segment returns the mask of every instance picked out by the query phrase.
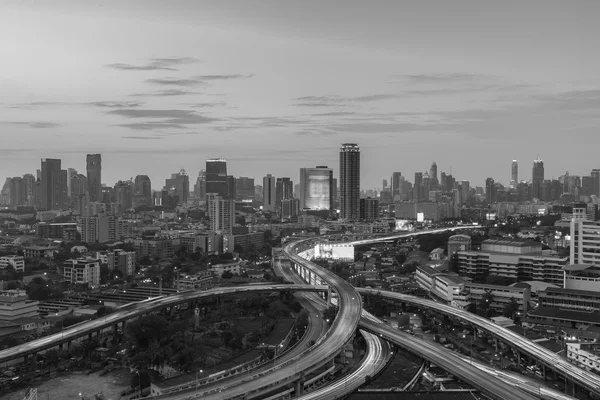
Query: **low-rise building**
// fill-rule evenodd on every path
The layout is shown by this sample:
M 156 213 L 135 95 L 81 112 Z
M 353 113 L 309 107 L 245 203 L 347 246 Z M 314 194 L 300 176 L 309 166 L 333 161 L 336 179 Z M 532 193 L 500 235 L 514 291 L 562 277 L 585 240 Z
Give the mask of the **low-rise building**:
M 189 275 L 181 276 L 175 280 L 175 286 L 178 291 L 182 291 L 189 290 L 206 288 L 211 285 L 213 278 L 213 272 L 208 270 L 199 272 L 193 275 Z
M 233 235 L 234 248 L 239 245 L 244 251 L 248 251 L 252 249 L 260 250 L 264 245 L 264 232 L 251 232 L 253 233 L 237 234 Z
M 10 266 L 17 272 L 25 272 L 25 259 L 23 256 L 13 255 L 6 256 L 0 257 L 0 269 L 5 269 Z
M 136 252 L 128 252 L 124 250 L 120 249 L 116 249 L 107 253 L 107 264 L 109 269 L 113 271 L 117 270 L 121 272 L 124 277 L 130 276 L 135 273 L 135 268 Z
M 589 264 L 573 264 L 563 267 L 564 275 L 564 288 L 570 289 L 592 291 L 600 291 L 600 266 Z
M 13 321 L 25 318 L 38 317 L 38 308 L 39 302 L 35 301 L 29 300 L 25 291 L 21 290 L 2 290 L 0 293 L 0 321 Z
M 64 274 L 65 280 L 74 284 L 88 284 L 93 287 L 96 287 L 100 285 L 100 262 L 98 259 L 88 258 L 80 258 L 82 259 L 69 260 L 65 262 L 64 269 Z
M 582 368 L 596 373 L 600 373 L 600 344 L 596 343 L 567 343 L 567 358 Z
M 180 238 L 164 237 L 165 238 L 158 237 L 160 238 L 140 238 L 129 241 L 134 247 L 137 258 L 149 257 L 150 259 L 159 258 L 159 259 L 172 257 L 174 254 L 181 246 Z
M 41 259 L 48 258 L 52 259 L 58 251 L 58 247 L 46 246 L 29 246 L 23 248 L 24 257 L 27 259 Z
M 220 277 L 222 276 L 224 272 L 230 272 L 235 275 L 239 275 L 241 272 L 242 268 L 239 262 L 235 263 L 225 264 L 218 264 L 211 267 L 211 272 L 216 276 Z

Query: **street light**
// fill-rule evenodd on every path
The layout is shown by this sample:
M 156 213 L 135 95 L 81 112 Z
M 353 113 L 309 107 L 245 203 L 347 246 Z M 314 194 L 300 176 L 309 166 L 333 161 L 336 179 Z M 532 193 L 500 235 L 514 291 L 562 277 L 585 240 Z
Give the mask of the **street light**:
M 140 372 L 138 371 L 134 371 L 138 376 L 138 387 L 139 395 L 141 398 L 141 379 Z
M 196 371 L 196 390 L 198 389 L 199 383 L 199 375 L 203 373 L 203 369 L 202 371 L 201 369 Z

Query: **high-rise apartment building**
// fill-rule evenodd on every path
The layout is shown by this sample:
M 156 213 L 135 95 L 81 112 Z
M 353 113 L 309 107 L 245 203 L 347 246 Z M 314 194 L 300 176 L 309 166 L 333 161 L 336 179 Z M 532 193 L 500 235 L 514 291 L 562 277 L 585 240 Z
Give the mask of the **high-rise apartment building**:
M 517 159 L 512 161 L 511 170 L 511 176 L 510 187 L 514 189 L 517 185 L 519 181 L 518 180 L 518 163 Z
M 600 169 L 593 169 L 590 174 L 592 187 L 591 188 L 591 195 L 595 195 L 600 197 Z
M 539 157 L 535 160 L 534 160 L 532 172 L 532 193 L 534 198 L 542 199 L 542 184 L 544 180 L 544 163 Z
M 286 199 L 282 200 L 281 213 L 281 219 L 291 219 L 298 216 L 300 211 L 300 203 L 299 199 L 293 198 L 289 198 L 291 199 Z
M 130 237 L 132 233 L 129 223 L 111 215 L 101 215 L 99 216 L 94 216 L 82 217 L 79 222 L 79 230 L 81 234 L 81 240 L 85 243 L 105 243 L 111 241 L 121 240 Z
M 299 191 L 300 209 L 321 210 L 330 210 L 333 206 L 334 187 L 333 170 L 325 166 L 318 166 L 315 168 L 304 168 L 300 169 L 300 186 Z
M 595 210 L 591 216 L 585 203 L 583 204 L 577 204 L 573 206 L 573 212 L 570 227 L 571 233 L 570 256 L 570 264 L 600 265 L 600 221 L 597 220 Z
M 214 232 L 228 233 L 228 234 L 232 233 L 235 220 L 235 201 L 233 200 L 226 199 L 214 193 L 207 193 L 206 197 L 207 211 L 210 222 L 210 230 Z
M 263 211 L 267 211 L 274 212 L 276 211 L 276 178 L 269 174 L 263 178 Z
M 87 180 L 86 176 L 82 174 L 76 174 L 71 176 L 70 184 L 71 190 L 70 199 L 77 199 L 79 195 L 86 194 L 88 189 Z
M 25 193 L 27 200 L 27 205 L 31 206 L 35 206 L 36 188 L 36 178 L 31 174 L 24 174 L 23 177 L 23 181 L 25 188 Z
M 116 249 L 108 252 L 107 257 L 107 262 L 108 268 L 112 271 L 120 271 L 123 277 L 127 277 L 133 275 L 135 271 L 135 266 L 136 252 L 128 252 L 124 250 L 120 249 Z
M 378 219 L 379 215 L 379 199 L 375 198 L 368 197 L 360 199 L 360 219 L 367 222 L 372 222 Z
M 59 210 L 63 208 L 67 199 L 65 198 L 67 193 L 66 172 L 62 173 L 60 159 L 41 159 L 41 183 L 40 192 L 41 198 L 40 205 L 43 210 Z
M 360 150 L 357 144 L 353 143 L 343 143 L 340 152 L 340 167 L 339 171 L 340 187 L 340 218 L 347 220 L 358 220 L 360 216 Z
M 87 154 L 86 159 L 86 168 L 88 183 L 88 189 L 89 197 L 91 202 L 102 202 L 102 190 L 101 173 L 102 167 L 101 158 L 101 154 Z

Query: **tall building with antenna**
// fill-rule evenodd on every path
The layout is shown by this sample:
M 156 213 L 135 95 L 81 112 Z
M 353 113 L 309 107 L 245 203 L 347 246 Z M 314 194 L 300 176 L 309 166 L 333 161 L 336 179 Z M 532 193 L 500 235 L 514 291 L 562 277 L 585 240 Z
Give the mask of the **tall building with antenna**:
M 356 143 L 343 143 L 340 152 L 340 167 L 339 171 L 340 185 L 340 218 L 355 221 L 360 219 L 360 149 Z
M 511 170 L 511 176 L 510 187 L 514 189 L 517 185 L 519 181 L 518 180 L 518 163 L 517 159 L 512 161 Z

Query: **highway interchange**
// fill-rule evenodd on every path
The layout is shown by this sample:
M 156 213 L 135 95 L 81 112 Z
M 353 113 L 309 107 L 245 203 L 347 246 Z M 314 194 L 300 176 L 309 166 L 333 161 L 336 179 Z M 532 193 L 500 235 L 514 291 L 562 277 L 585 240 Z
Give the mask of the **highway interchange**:
M 327 332 L 311 347 L 284 359 L 275 366 L 259 372 L 252 371 L 246 375 L 235 380 L 221 383 L 218 388 L 204 388 L 193 393 L 180 393 L 159 397 L 171 399 L 215 399 L 243 397 L 252 398 L 294 382 L 303 371 L 310 370 L 332 359 L 353 336 L 359 325 L 364 332 L 369 348 L 364 360 L 351 374 L 323 388 L 307 394 L 302 397 L 308 399 L 326 399 L 337 398 L 354 390 L 363 383 L 370 365 L 377 364 L 377 369 L 370 367 L 371 374 L 385 365 L 388 356 L 382 353 L 384 339 L 410 350 L 449 371 L 454 375 L 494 398 L 503 400 L 540 398 L 531 394 L 531 390 L 520 391 L 517 384 L 508 385 L 489 371 L 479 368 L 455 355 L 430 343 L 421 341 L 389 327 L 362 311 L 362 302 L 359 292 L 368 296 L 375 293 L 365 289 L 356 289 L 346 281 L 298 255 L 299 249 L 304 250 L 315 240 L 311 238 L 289 243 L 282 249 L 286 258 L 309 271 L 334 290 L 337 295 L 338 314 Z M 0 351 L 0 362 L 36 353 L 100 330 L 126 320 L 157 310 L 194 300 L 202 297 L 224 295 L 232 293 L 270 291 L 325 291 L 325 286 L 287 285 L 261 285 L 186 292 L 127 305 L 117 311 L 102 318 L 68 328 L 62 332 L 35 340 L 25 344 Z M 595 393 L 600 393 L 600 378 L 569 363 L 561 357 L 522 337 L 474 314 L 428 300 L 402 294 L 382 291 L 376 294 L 392 300 L 430 308 L 462 319 L 479 328 L 489 332 L 546 365 L 567 376 L 581 386 Z M 349 243 L 354 245 L 391 241 L 424 234 L 476 227 L 459 227 L 455 228 L 399 234 L 387 237 Z M 319 296 L 302 295 L 307 298 Z M 545 398 L 557 398 L 550 395 Z

